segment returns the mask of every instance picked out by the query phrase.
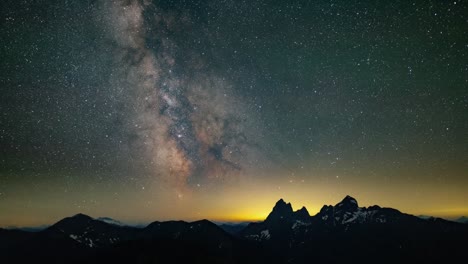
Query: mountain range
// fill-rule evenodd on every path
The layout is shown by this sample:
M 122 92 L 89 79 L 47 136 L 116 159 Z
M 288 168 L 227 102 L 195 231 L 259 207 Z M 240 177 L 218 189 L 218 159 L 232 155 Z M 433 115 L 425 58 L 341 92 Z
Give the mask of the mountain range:
M 468 224 L 468 217 L 463 216 L 459 218 L 454 221 L 461 223 Z
M 343 262 L 388 263 L 413 261 L 418 262 L 444 262 L 459 257 L 463 259 L 465 250 L 468 245 L 468 225 L 436 218 L 423 219 L 419 217 L 403 213 L 395 209 L 376 206 L 359 207 L 357 200 L 347 195 L 343 200 L 335 205 L 326 205 L 312 217 L 304 206 L 295 212 L 290 204 L 281 199 L 275 204 L 271 212 L 263 222 L 236 225 L 216 224 L 207 220 L 191 222 L 177 221 L 155 222 L 141 228 L 127 226 L 118 221 L 108 218 L 94 218 L 81 214 L 65 218 L 41 231 L 34 232 L 0 229 L 0 257 L 10 263 L 38 262 L 43 263 L 98 263 L 103 262 L 134 263 L 184 262 L 197 263 L 339 263 Z

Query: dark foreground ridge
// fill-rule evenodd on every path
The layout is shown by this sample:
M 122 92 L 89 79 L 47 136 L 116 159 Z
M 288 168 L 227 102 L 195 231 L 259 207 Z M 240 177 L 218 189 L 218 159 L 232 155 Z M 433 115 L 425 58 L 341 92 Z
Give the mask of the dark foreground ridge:
M 0 254 L 5 263 L 23 263 L 28 262 L 51 263 L 207 263 L 380 263 L 436 262 L 443 263 L 462 257 L 468 244 L 468 225 L 435 218 L 426 219 L 403 213 L 391 208 L 382 208 L 378 206 L 359 207 L 356 199 L 347 196 L 336 205 L 325 205 L 316 216 L 310 216 L 305 206 L 294 212 L 291 205 L 280 199 L 264 222 L 235 226 L 217 225 L 207 220 L 203 220 L 189 223 L 182 221 L 154 222 L 143 228 L 130 227 L 109 218 L 94 218 L 81 214 L 66 218 L 39 232 L 0 229 Z

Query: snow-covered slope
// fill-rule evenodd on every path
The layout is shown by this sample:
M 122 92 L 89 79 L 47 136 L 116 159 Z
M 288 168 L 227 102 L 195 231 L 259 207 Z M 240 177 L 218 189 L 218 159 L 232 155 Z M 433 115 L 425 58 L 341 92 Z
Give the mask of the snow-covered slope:
M 126 226 L 126 225 L 119 221 L 108 217 L 98 217 L 100 218 L 96 218 L 96 220 L 104 222 L 112 225 L 121 226 Z

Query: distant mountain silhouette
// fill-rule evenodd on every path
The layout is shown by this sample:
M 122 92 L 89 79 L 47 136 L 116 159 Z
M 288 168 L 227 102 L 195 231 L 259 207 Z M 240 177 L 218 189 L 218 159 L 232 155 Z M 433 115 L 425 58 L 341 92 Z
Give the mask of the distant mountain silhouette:
M 299 263 L 307 263 L 308 259 L 313 258 L 317 263 L 362 262 L 371 262 L 378 258 L 380 262 L 389 263 L 424 259 L 430 261 L 439 260 L 456 255 L 462 256 L 461 245 L 468 246 L 468 229 L 464 226 L 457 223 L 438 218 L 422 219 L 391 208 L 382 208 L 376 205 L 368 207 L 359 207 L 357 200 L 350 196 L 346 196 L 343 200 L 334 206 L 326 205 L 315 216 L 307 217 L 299 217 L 297 213 L 292 211 L 291 205 L 279 200 L 266 220 L 261 223 L 251 224 L 241 231 L 241 236 L 250 240 L 258 241 L 278 254 L 278 260 L 285 263 L 292 261 Z M 445 245 L 440 245 L 440 241 L 444 241 Z M 380 258 L 387 255 L 385 259 Z
M 42 233 L 47 236 L 64 239 L 65 240 L 72 240 L 76 243 L 82 246 L 86 246 L 91 248 L 96 247 L 108 246 L 117 242 L 127 240 L 134 239 L 139 229 L 125 226 L 121 226 L 104 222 L 101 220 L 94 219 L 84 214 L 77 214 L 77 215 L 63 219 L 40 233 Z
M 5 228 L 5 229 L 12 230 L 17 230 L 31 232 L 38 232 L 43 230 L 49 227 L 49 225 L 41 225 L 39 226 L 28 226 L 22 227 L 10 226 Z
M 238 235 L 240 231 L 244 229 L 249 223 L 247 222 L 241 222 L 239 223 L 217 223 L 218 226 L 222 229 L 228 233 L 232 235 Z
M 418 215 L 417 217 L 422 219 L 427 220 L 431 218 L 433 218 L 433 216 L 423 215 Z
M 455 220 L 455 221 L 459 223 L 468 224 L 468 217 L 463 216 L 459 218 Z
M 94 218 L 81 214 L 66 218 L 39 232 L 30 232 L 0 229 L 0 247 L 1 257 L 9 263 L 39 262 L 44 263 L 96 263 L 121 262 L 156 263 L 160 262 L 183 263 L 349 263 L 398 263 L 412 261 L 416 263 L 425 262 L 445 262 L 456 257 L 463 257 L 468 243 L 468 225 L 435 218 L 422 219 L 391 208 L 384 208 L 377 206 L 359 207 L 357 200 L 347 195 L 342 201 L 333 206 L 325 204 L 317 215 L 310 216 L 305 206 L 295 212 L 290 204 L 281 199 L 275 204 L 271 212 L 263 222 L 249 224 L 230 232 L 207 220 L 192 222 L 177 221 L 155 222 L 141 228 L 123 226 L 118 221 L 108 218 Z

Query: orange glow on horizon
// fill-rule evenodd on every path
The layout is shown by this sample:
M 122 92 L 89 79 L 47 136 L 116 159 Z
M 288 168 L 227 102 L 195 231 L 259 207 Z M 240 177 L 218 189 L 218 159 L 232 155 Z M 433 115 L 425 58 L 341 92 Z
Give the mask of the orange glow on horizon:
M 126 223 L 149 223 L 155 221 L 177 220 L 194 221 L 202 219 L 223 222 L 263 221 L 271 211 L 277 201 L 281 198 L 292 204 L 293 210 L 298 210 L 304 205 L 312 216 L 319 212 L 323 205 L 334 205 L 342 200 L 348 194 L 357 199 L 359 206 L 364 207 L 375 205 L 394 208 L 402 212 L 414 215 L 427 215 L 451 219 L 468 215 L 468 193 L 458 185 L 450 184 L 426 187 L 415 192 L 414 185 L 405 185 L 394 182 L 383 186 L 367 181 L 354 181 L 342 179 L 337 182 L 324 181 L 319 177 L 315 180 L 301 181 L 299 175 L 293 180 L 284 180 L 273 177 L 267 181 L 248 181 L 216 190 L 210 189 L 200 189 L 179 199 L 174 191 L 168 188 L 163 188 L 157 184 L 146 186 L 144 193 L 128 190 L 122 187 L 116 191 L 107 191 L 106 186 L 94 185 L 100 192 L 86 191 L 85 187 L 76 186 L 79 191 L 67 193 L 68 201 L 61 198 L 60 193 L 54 192 L 56 182 L 43 182 L 32 194 L 21 185 L 13 186 L 12 191 L 0 204 L 0 227 L 50 225 L 65 217 L 81 213 L 96 217 L 110 217 Z M 88 204 L 83 196 L 90 200 L 100 200 L 99 204 Z M 27 194 L 38 197 L 34 200 L 29 200 Z M 71 207 L 70 201 L 78 201 Z

